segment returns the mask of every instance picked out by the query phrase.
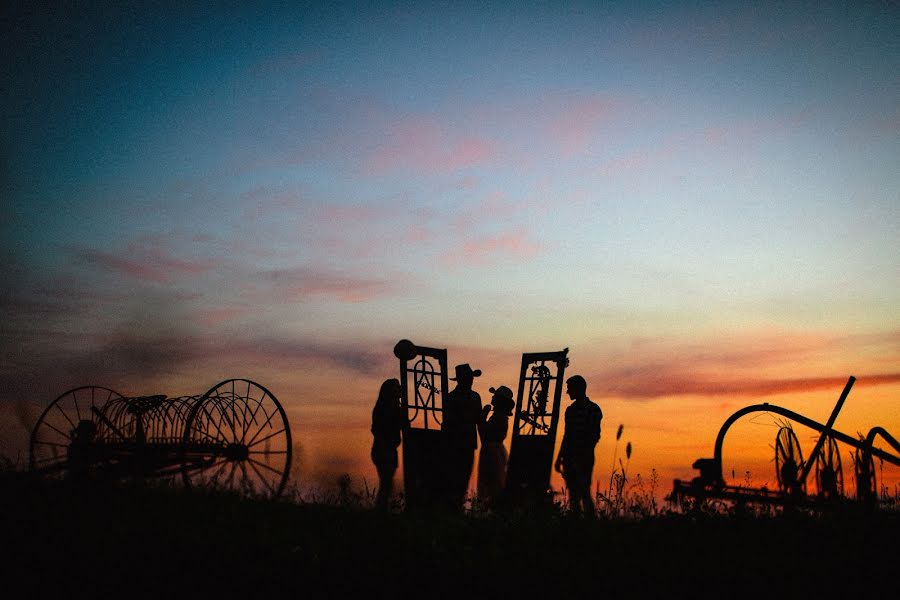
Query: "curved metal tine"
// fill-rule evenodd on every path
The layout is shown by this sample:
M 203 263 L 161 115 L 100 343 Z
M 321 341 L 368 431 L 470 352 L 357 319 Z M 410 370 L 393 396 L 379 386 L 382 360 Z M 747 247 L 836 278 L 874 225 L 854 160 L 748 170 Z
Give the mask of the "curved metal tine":
M 123 442 L 128 441 L 129 438 L 123 429 L 127 430 L 128 427 L 133 420 L 127 413 L 127 402 L 124 398 L 119 398 L 105 404 L 102 410 L 92 406 L 92 411 L 99 422 L 101 422 L 109 432 L 115 435 Z
M 236 401 L 237 395 L 235 389 L 235 381 L 233 378 L 231 381 L 231 415 L 232 417 L 231 422 L 233 434 L 234 434 L 233 441 L 236 442 L 242 438 L 242 436 L 238 435 L 237 428 Z
M 242 414 L 242 423 L 241 444 L 245 440 L 246 436 L 247 427 L 249 424 L 247 417 L 250 410 L 250 405 L 249 403 L 252 398 L 250 392 L 252 383 L 247 379 L 247 390 L 245 396 L 243 397 L 244 403 Z
M 195 406 L 200 403 L 200 397 L 186 397 L 181 409 L 179 411 L 180 426 L 179 437 L 183 437 L 187 424 L 187 420 Z
M 262 398 L 257 399 L 250 394 L 251 386 L 251 382 L 247 381 L 247 394 L 244 399 L 244 407 L 242 413 L 241 435 L 240 442 L 242 444 L 246 443 L 247 433 L 251 430 L 253 425 L 259 425 L 256 421 L 256 415 L 262 405 L 262 401 L 267 395 L 264 391 Z M 250 403 L 251 400 L 257 403 L 256 408 L 251 410 Z
M 158 437 L 158 416 L 160 405 L 149 405 L 142 414 L 141 418 L 144 422 L 144 428 L 146 439 L 146 441 L 151 442 Z
M 236 440 L 239 439 L 236 432 L 233 420 L 228 420 L 228 409 L 226 404 L 225 409 L 221 411 L 222 416 L 224 420 L 228 423 L 231 429 L 233 435 L 232 439 Z M 216 392 L 216 398 L 220 401 L 228 403 L 229 399 L 222 395 L 217 387 Z M 234 399 L 234 394 L 232 389 L 232 395 L 230 401 L 232 405 L 232 409 L 233 411 Z M 232 380 L 232 388 L 233 388 L 234 383 Z
M 263 403 L 268 395 L 268 392 L 263 391 L 262 397 L 259 400 L 253 399 L 257 401 L 256 407 L 251 414 L 249 423 L 246 424 L 250 425 L 251 424 L 259 426 L 259 423 L 256 422 L 256 416 L 259 412 L 262 407 Z M 246 442 L 247 434 L 246 429 L 244 432 L 244 437 L 240 439 L 242 444 Z M 247 389 L 249 390 L 249 383 Z
M 242 428 L 242 435 L 240 443 L 247 446 L 247 439 L 248 435 L 255 436 L 256 432 L 260 431 L 264 426 L 256 421 L 256 414 L 261 406 L 261 404 L 258 404 L 255 410 L 250 415 L 250 419 L 245 422 Z M 268 414 L 265 410 L 264 414 Z
M 251 440 L 246 444 L 248 447 L 254 445 L 256 438 L 259 434 L 271 421 L 272 417 L 279 412 L 277 408 L 270 413 L 263 425 L 259 427 Z
M 183 436 L 187 418 L 193 405 L 189 397 L 183 396 L 176 399 L 172 399 L 171 404 L 171 410 L 172 440 L 180 440 Z
M 231 429 L 231 433 L 234 437 L 231 439 L 237 439 L 237 434 L 234 430 L 234 424 L 228 420 L 228 408 L 223 409 L 219 407 L 219 414 L 221 417 L 216 425 L 220 425 L 224 421 Z M 228 402 L 228 399 L 219 392 L 218 388 L 216 388 L 216 395 L 214 400 L 212 396 L 208 396 L 207 400 L 212 400 L 214 404 L 220 407 L 225 405 L 224 403 Z M 217 427 L 224 437 L 225 435 L 221 427 Z
M 202 433 L 203 437 L 201 441 L 207 441 L 218 442 L 224 444 L 228 443 L 226 432 L 221 429 L 222 419 L 219 404 L 213 403 L 215 414 L 204 405 L 203 410 L 207 418 L 204 420 Z
M 233 436 L 233 440 L 239 439 L 236 428 L 234 411 L 235 409 L 235 382 L 232 378 L 231 382 L 231 391 L 230 396 L 226 393 L 225 397 L 226 399 L 224 414 L 232 429 Z M 230 413 L 230 419 L 228 418 Z
M 221 438 L 217 438 L 211 434 L 214 425 L 213 418 L 205 401 L 198 405 L 196 414 L 194 416 L 193 427 L 191 433 L 192 435 L 190 441 L 199 443 L 210 438 L 217 441 Z M 221 431 L 217 429 L 220 435 L 222 435 Z
M 249 390 L 249 381 L 248 384 L 248 392 L 247 396 L 238 395 L 235 390 L 233 409 L 232 412 L 235 422 L 236 433 L 238 434 L 236 437 L 235 442 L 239 442 L 245 438 L 246 434 L 246 415 L 248 410 Z M 240 399 L 242 406 L 238 407 L 237 404 Z
M 211 397 L 208 397 L 209 403 L 216 408 L 219 415 L 218 420 L 211 412 L 207 402 L 202 402 L 200 408 L 207 417 L 205 424 L 204 433 L 209 438 L 226 443 L 227 443 L 227 436 L 220 426 L 223 420 L 222 413 L 219 402 Z M 210 435 L 211 431 L 210 425 L 215 428 L 220 437 L 214 437 Z

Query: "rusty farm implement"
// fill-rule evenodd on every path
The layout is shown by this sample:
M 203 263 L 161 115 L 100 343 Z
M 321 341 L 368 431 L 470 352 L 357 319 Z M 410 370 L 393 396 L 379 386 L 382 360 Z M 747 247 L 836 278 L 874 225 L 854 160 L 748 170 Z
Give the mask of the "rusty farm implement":
M 189 487 L 210 486 L 250 495 L 276 497 L 282 493 L 289 477 L 292 449 L 290 428 L 284 409 L 273 394 L 263 386 L 247 379 L 230 379 L 217 384 L 203 395 L 170 398 L 163 395 L 126 397 L 110 389 L 96 386 L 84 386 L 65 392 L 48 405 L 34 426 L 30 439 L 30 470 L 46 478 L 82 480 L 88 479 L 157 478 L 179 480 Z
M 713 457 L 697 459 L 692 465 L 700 474 L 688 482 L 675 479 L 672 498 L 680 501 L 685 499 L 737 503 L 759 503 L 800 506 L 824 506 L 845 498 L 844 475 L 839 443 L 851 448 L 856 500 L 867 503 L 877 503 L 879 491 L 876 479 L 875 459 L 900 466 L 900 443 L 882 427 L 872 427 L 866 436 L 854 437 L 834 429 L 835 421 L 855 381 L 851 375 L 827 422 L 823 424 L 790 410 L 766 403 L 747 406 L 732 414 L 721 427 L 716 438 Z M 726 433 L 737 420 L 752 413 L 768 413 L 781 416 L 788 420 L 780 425 L 774 441 L 774 458 L 777 489 L 759 488 L 726 484 L 723 475 L 722 451 Z M 794 422 L 820 433 L 810 455 L 804 458 L 797 435 L 793 426 Z M 890 449 L 884 449 L 874 444 L 879 439 Z

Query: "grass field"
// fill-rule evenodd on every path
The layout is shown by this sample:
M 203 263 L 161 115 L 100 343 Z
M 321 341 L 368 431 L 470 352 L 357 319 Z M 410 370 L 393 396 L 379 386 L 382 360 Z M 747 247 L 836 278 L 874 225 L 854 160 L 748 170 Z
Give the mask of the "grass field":
M 251 500 L 230 494 L 121 484 L 82 489 L 6 475 L 2 479 L 3 564 L 7 591 L 20 586 L 24 597 L 276 597 L 482 597 L 520 595 L 607 597 L 763 597 L 851 597 L 897 590 L 899 514 L 895 511 L 845 511 L 826 515 L 757 515 L 665 514 L 637 519 L 574 517 L 554 506 L 540 511 L 501 514 L 377 513 L 355 498 L 333 498 L 316 502 Z

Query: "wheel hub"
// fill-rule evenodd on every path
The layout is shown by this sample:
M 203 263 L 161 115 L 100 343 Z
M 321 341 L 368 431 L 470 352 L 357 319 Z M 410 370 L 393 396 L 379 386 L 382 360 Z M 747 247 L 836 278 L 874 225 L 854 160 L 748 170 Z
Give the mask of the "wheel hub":
M 233 443 L 226 446 L 224 454 L 227 459 L 233 461 L 244 461 L 248 459 L 249 455 L 249 448 L 245 444 Z

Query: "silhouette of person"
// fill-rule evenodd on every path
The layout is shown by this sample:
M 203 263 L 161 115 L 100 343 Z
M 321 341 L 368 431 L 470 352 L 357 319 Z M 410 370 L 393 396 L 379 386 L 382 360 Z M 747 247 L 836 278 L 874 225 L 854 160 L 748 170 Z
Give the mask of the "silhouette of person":
M 444 401 L 442 430 L 444 437 L 446 454 L 445 458 L 447 494 L 446 499 L 451 509 L 458 510 L 463 508 L 474 461 L 474 452 L 477 447 L 477 427 L 481 418 L 482 402 L 479 394 L 472 389 L 474 378 L 481 375 L 481 370 L 475 370 L 468 363 L 455 366 L 456 377 L 450 379 L 457 382 L 456 387 L 448 393 Z
M 478 427 L 481 443 L 479 458 L 477 490 L 479 499 L 489 508 L 494 506 L 505 486 L 508 454 L 503 442 L 508 432 L 509 418 L 513 413 L 515 403 L 511 389 L 502 385 L 497 388 L 488 388 L 493 395 L 491 404 L 483 407 Z
M 377 400 L 373 409 L 371 431 L 373 435 L 373 443 L 371 451 L 371 458 L 376 468 L 379 479 L 379 484 L 376 499 L 376 508 L 380 510 L 387 510 L 390 497 L 392 492 L 394 475 L 398 467 L 398 454 L 397 449 L 401 442 L 401 430 L 405 419 L 400 402 L 401 385 L 398 379 L 394 378 L 385 380 L 381 386 Z
M 569 509 L 575 512 L 583 511 L 587 516 L 595 516 L 595 507 L 590 494 L 591 481 L 594 462 L 594 449 L 600 438 L 601 430 L 602 411 L 598 405 L 590 400 L 586 394 L 587 383 L 581 375 L 574 375 L 566 380 L 566 393 L 573 400 L 565 412 L 565 429 L 555 466 L 556 471 L 562 474 L 569 492 Z

